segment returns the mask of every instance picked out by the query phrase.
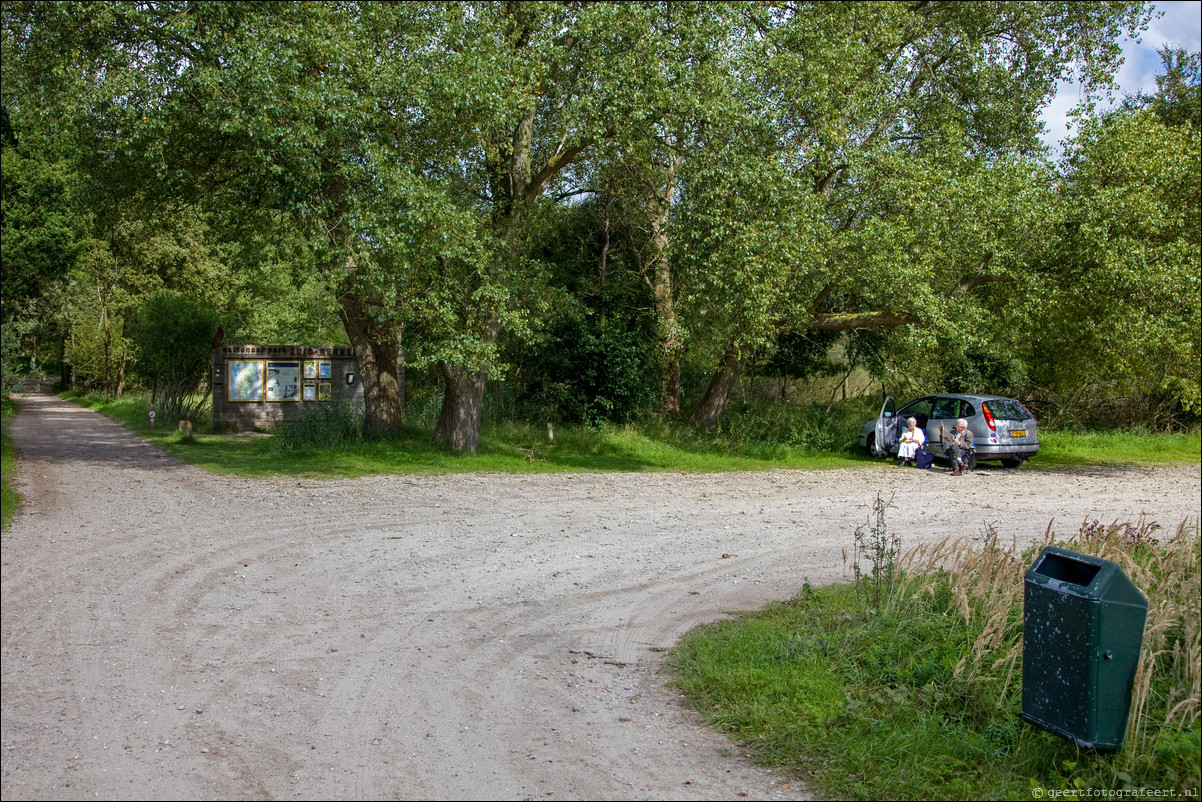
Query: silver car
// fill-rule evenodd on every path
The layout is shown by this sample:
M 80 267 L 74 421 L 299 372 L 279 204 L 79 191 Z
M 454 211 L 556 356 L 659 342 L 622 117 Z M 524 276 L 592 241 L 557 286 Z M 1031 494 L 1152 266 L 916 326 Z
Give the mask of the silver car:
M 939 457 L 943 456 L 939 446 L 941 429 L 947 431 L 954 429 L 959 418 L 964 418 L 973 434 L 975 446 L 975 461 L 998 460 L 1007 468 L 1017 468 L 1038 452 L 1037 421 L 1023 404 L 1014 399 L 985 395 L 959 394 L 936 394 L 919 398 L 898 409 L 892 396 L 885 399 L 878 419 L 867 422 L 862 429 L 859 438 L 859 445 L 873 455 L 882 456 L 896 455 L 898 448 L 898 438 L 908 419 L 913 417 L 926 436 L 926 452 Z

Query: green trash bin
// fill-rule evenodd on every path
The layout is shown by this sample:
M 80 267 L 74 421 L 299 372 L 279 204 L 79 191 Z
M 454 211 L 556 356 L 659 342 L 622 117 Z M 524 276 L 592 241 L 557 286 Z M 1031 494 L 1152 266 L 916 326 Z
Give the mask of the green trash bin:
M 1074 742 L 1080 747 L 1101 750 L 1116 750 L 1122 746 L 1130 708 L 1132 686 L 1139 658 L 1147 612 L 1147 600 L 1115 562 L 1054 547 L 1045 548 L 1025 574 L 1022 692 L 1022 719 Z

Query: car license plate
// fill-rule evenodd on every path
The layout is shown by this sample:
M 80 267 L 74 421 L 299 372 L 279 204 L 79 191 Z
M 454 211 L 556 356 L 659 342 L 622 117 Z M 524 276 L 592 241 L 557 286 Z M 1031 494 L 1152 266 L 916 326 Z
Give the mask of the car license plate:
M 1023 437 L 1027 435 L 1026 430 L 1019 429 L 1021 430 L 1012 430 L 1010 433 L 1011 437 Z

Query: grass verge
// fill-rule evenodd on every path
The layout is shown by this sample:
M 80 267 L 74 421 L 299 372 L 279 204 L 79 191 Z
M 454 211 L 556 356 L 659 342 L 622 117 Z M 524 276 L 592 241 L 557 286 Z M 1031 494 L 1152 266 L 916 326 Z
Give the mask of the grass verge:
M 400 433 L 374 440 L 353 435 L 354 413 L 328 408 L 317 418 L 287 427 L 274 435 L 209 435 L 203 422 L 196 425 L 197 437 L 185 438 L 161 421 L 155 430 L 149 426 L 147 399 L 131 397 L 112 399 L 66 393 L 63 397 L 107 415 L 177 457 L 216 473 L 249 476 L 285 475 L 312 478 L 414 473 L 648 471 L 713 472 L 776 469 L 820 469 L 880 464 L 854 446 L 865 411 L 853 405 L 823 416 L 804 408 L 794 418 L 768 418 L 754 411 L 734 410 L 730 420 L 712 434 L 700 434 L 693 428 L 652 420 L 641 425 L 556 426 L 553 441 L 548 441 L 545 427 L 509 422 L 483 425 L 479 451 L 457 455 L 432 443 L 432 426 L 408 426 Z M 1109 465 L 1197 462 L 1202 451 L 1202 438 L 1197 432 L 1183 435 L 1141 434 L 1042 434 L 1041 452 L 1023 470 Z M 1004 470 L 995 463 L 982 463 L 980 471 Z
M 147 399 L 127 397 L 113 399 L 64 393 L 63 398 L 98 411 L 181 459 L 217 473 L 250 476 L 284 475 L 313 478 L 415 473 L 641 471 L 709 472 L 787 468 L 852 467 L 869 463 L 869 458 L 850 444 L 841 451 L 817 450 L 804 445 L 790 446 L 753 440 L 741 435 L 735 439 L 723 432 L 706 437 L 687 429 L 655 423 L 641 429 L 631 426 L 557 426 L 549 443 L 545 426 L 505 423 L 483 426 L 479 451 L 457 455 L 433 443 L 431 427 L 408 426 L 400 433 L 376 439 L 348 436 L 348 420 L 331 407 L 324 420 L 306 421 L 283 428 L 274 435 L 219 435 L 203 434 L 186 439 L 169 426 L 150 427 Z
M 9 423 L 16 410 L 16 405 L 10 398 L 4 397 L 0 402 L 0 475 L 0 531 L 6 531 L 12 518 L 16 513 L 21 497 L 13 485 L 17 460 L 15 448 L 9 434 Z
M 1040 452 L 1032 463 L 1048 467 L 1078 467 L 1089 465 L 1157 464 L 1191 462 L 1196 463 L 1202 460 L 1202 435 L 1199 431 L 1166 434 L 1135 431 L 1073 432 L 1059 431 L 1040 431 Z
M 966 539 L 910 554 L 878 607 L 858 584 L 804 589 L 796 598 L 690 632 L 668 658 L 672 681 L 708 719 L 758 762 L 798 778 L 825 797 L 845 799 L 1036 799 L 1064 795 L 1148 795 L 1135 789 L 1182 797 L 1198 791 L 1202 748 L 1199 725 L 1199 544 L 1196 526 L 1182 526 L 1173 538 L 1157 543 L 1155 524 L 1106 527 L 1093 522 L 1062 545 L 1117 561 L 1149 598 L 1149 617 L 1133 691 L 1132 710 L 1125 746 L 1115 753 L 1091 752 L 1021 721 L 1022 578 L 1042 544 L 1024 553 Z

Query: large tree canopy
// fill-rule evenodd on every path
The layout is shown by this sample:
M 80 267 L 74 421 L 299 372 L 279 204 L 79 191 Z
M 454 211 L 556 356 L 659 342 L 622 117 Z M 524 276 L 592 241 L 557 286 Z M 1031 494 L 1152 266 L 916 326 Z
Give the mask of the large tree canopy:
M 1187 194 L 1189 121 L 1189 54 L 1175 57 L 1151 111 L 1084 128 L 1059 181 L 1039 143 L 1039 111 L 1060 79 L 1073 75 L 1100 92 L 1119 63 L 1118 37 L 1147 23 L 1146 4 L 1129 2 L 669 3 L 483 2 L 334 3 L 178 2 L 3 4 L 4 108 L 14 130 L 59 147 L 34 165 L 5 146 L 5 302 L 38 293 L 80 255 L 67 223 L 84 215 L 94 242 L 103 231 L 203 239 L 180 263 L 222 278 L 198 283 L 237 294 L 290 284 L 309 295 L 328 290 L 362 366 L 369 431 L 401 426 L 404 364 L 437 374 L 444 390 L 435 438 L 458 450 L 476 448 L 485 388 L 550 320 L 557 331 L 598 331 L 584 313 L 594 302 L 615 344 L 647 339 L 648 373 L 658 374 L 659 409 L 680 409 L 682 359 L 713 372 L 694 419 L 708 429 L 721 417 L 733 382 L 756 356 L 810 333 L 894 328 L 930 345 L 981 354 L 984 345 L 1058 354 L 1041 378 L 1080 376 L 1089 336 L 1062 343 L 1021 336 L 1023 299 L 1047 292 L 1079 314 L 1112 282 L 1136 272 L 1139 286 L 1185 288 L 1194 254 L 1172 243 L 1196 226 L 1196 204 L 1177 207 L 1181 220 L 1157 225 L 1111 198 L 1108 179 L 1142 136 L 1157 189 L 1134 188 L 1147 215 Z M 1179 368 L 1195 353 L 1176 344 L 1198 320 L 1196 310 L 1148 297 L 1142 331 L 1169 372 L 1159 385 L 1194 405 Z M 588 219 L 589 257 L 565 279 L 563 236 Z M 39 197 L 55 196 L 55 158 L 79 178 L 70 217 Z M 110 248 L 84 262 L 100 287 L 119 263 Z M 159 267 L 145 293 L 171 282 Z M 1148 351 L 1112 355 L 1135 366 Z M 255 330 L 244 302 L 228 303 Z

